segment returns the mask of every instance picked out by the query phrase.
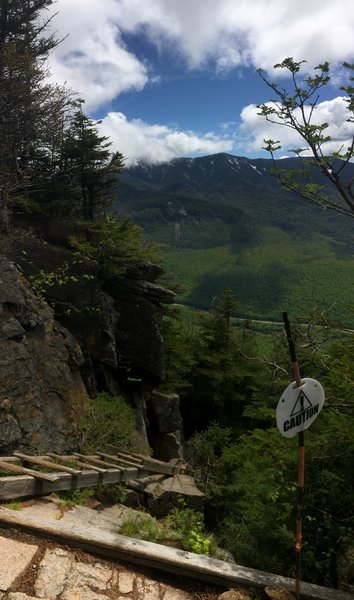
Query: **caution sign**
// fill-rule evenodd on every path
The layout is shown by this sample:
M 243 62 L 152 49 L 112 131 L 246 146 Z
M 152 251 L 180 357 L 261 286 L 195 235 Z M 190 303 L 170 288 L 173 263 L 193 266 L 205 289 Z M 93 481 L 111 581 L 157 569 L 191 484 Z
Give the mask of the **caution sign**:
M 276 413 L 276 418 L 278 429 L 282 435 L 289 438 L 306 429 L 315 421 L 323 406 L 325 397 L 323 388 L 319 382 L 310 378 L 303 378 L 301 387 L 297 387 L 295 382 L 291 383 L 286 389 L 279 400 Z

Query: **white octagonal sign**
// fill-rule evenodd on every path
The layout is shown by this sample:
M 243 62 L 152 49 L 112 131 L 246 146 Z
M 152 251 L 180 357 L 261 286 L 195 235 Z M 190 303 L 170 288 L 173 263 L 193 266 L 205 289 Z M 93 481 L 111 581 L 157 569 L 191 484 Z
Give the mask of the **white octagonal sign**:
M 303 378 L 301 387 L 296 387 L 296 382 L 291 383 L 286 389 L 279 400 L 276 412 L 276 419 L 278 428 L 281 434 L 288 438 L 294 437 L 298 433 L 308 428 L 315 420 L 323 407 L 325 396 L 322 385 L 316 380 L 309 378 Z

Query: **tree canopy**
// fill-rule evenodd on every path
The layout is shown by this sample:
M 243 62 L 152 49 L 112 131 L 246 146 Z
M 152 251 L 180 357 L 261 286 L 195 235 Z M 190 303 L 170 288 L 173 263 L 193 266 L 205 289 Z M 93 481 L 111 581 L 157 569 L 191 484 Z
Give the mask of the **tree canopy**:
M 58 43 L 53 35 L 45 35 L 45 30 L 51 19 L 41 21 L 40 15 L 52 4 L 52 0 L 3 0 L 0 5 L 0 108 L 2 117 L 0 124 L 0 224 L 2 229 L 8 230 L 10 218 L 10 205 L 15 198 L 22 199 L 33 185 L 33 181 L 45 140 L 50 130 L 50 120 L 59 103 L 62 107 L 64 93 L 59 94 L 59 87 L 48 84 L 46 80 L 47 73 L 45 62 L 50 51 L 54 49 Z
M 49 83 L 46 62 L 50 53 L 60 42 L 46 30 L 52 18 L 44 19 L 45 12 L 51 5 L 53 0 L 4 0 L 0 5 L 0 106 L 2 117 L 0 124 L 0 226 L 5 231 L 10 228 L 12 212 L 41 212 L 47 215 L 71 216 L 91 221 L 96 217 L 104 216 L 114 194 L 117 181 L 116 177 L 123 167 L 123 159 L 120 153 L 110 151 L 111 142 L 104 136 L 99 136 L 98 123 L 90 119 L 83 111 L 83 100 L 74 98 L 72 90 Z

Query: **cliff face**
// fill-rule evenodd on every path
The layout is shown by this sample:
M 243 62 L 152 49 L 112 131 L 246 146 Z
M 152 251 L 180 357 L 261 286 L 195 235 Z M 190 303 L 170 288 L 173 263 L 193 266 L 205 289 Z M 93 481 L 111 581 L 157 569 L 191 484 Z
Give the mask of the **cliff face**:
M 31 290 L 26 278 L 42 269 L 46 272 L 55 272 L 62 264 L 71 262 L 72 252 L 67 248 L 28 236 L 11 243 L 7 249 L 7 257 L 0 258 L 0 334 L 2 341 L 0 353 L 0 453 L 5 454 L 18 448 L 35 451 L 55 450 L 59 452 L 70 451 L 76 444 L 72 429 L 72 406 L 74 402 L 102 391 L 124 395 L 135 406 L 138 430 L 146 442 L 147 436 L 146 402 L 153 388 L 163 379 L 164 373 L 162 326 L 163 303 L 173 302 L 174 294 L 154 283 L 162 271 L 155 265 L 132 267 L 123 275 L 103 278 L 92 272 L 89 277 L 83 277 L 82 266 L 61 284 L 55 283 L 46 290 L 53 309 Z
M 3 257 L 0 258 L 0 453 L 5 454 L 17 449 L 25 449 L 38 451 L 49 449 L 63 451 L 74 445 L 70 435 L 71 415 L 72 399 L 88 395 L 79 371 L 84 359 L 78 343 L 70 333 L 54 320 L 52 310 L 41 300 L 34 295 L 13 264 Z

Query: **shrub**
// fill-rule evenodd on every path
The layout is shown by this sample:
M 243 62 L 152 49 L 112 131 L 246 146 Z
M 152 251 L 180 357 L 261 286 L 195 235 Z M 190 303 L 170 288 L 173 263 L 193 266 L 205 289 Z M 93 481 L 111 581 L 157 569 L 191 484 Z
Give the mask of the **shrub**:
M 112 397 L 107 392 L 102 392 L 95 398 L 89 400 L 74 407 L 75 428 L 79 438 L 80 450 L 89 453 L 101 449 L 107 444 L 111 444 L 125 450 L 136 451 L 140 449 L 137 446 L 137 438 L 135 426 L 135 418 L 134 411 L 122 397 L 116 396 Z
M 206 533 L 204 523 L 204 517 L 202 513 L 193 509 L 185 507 L 185 503 L 181 499 L 181 508 L 174 508 L 166 518 L 166 523 L 168 527 L 179 534 L 184 548 L 198 554 L 210 554 L 213 548 L 213 541 L 212 537 Z
M 169 540 L 174 540 L 181 545 L 185 549 L 198 554 L 210 554 L 214 549 L 213 538 L 205 532 L 203 514 L 192 509 L 184 508 L 174 508 L 164 521 L 160 521 L 148 514 L 136 514 L 125 521 L 119 529 L 119 533 L 126 536 L 148 541 Z
M 60 504 L 59 504 L 61 508 L 66 507 L 72 507 L 85 504 L 89 498 L 93 496 L 95 492 L 93 488 L 82 488 L 74 490 L 68 490 L 61 493 L 60 498 Z
M 156 519 L 149 515 L 145 514 L 141 514 L 126 520 L 119 529 L 119 533 L 126 536 L 144 540 L 149 541 L 155 541 L 158 537 L 158 525 Z

